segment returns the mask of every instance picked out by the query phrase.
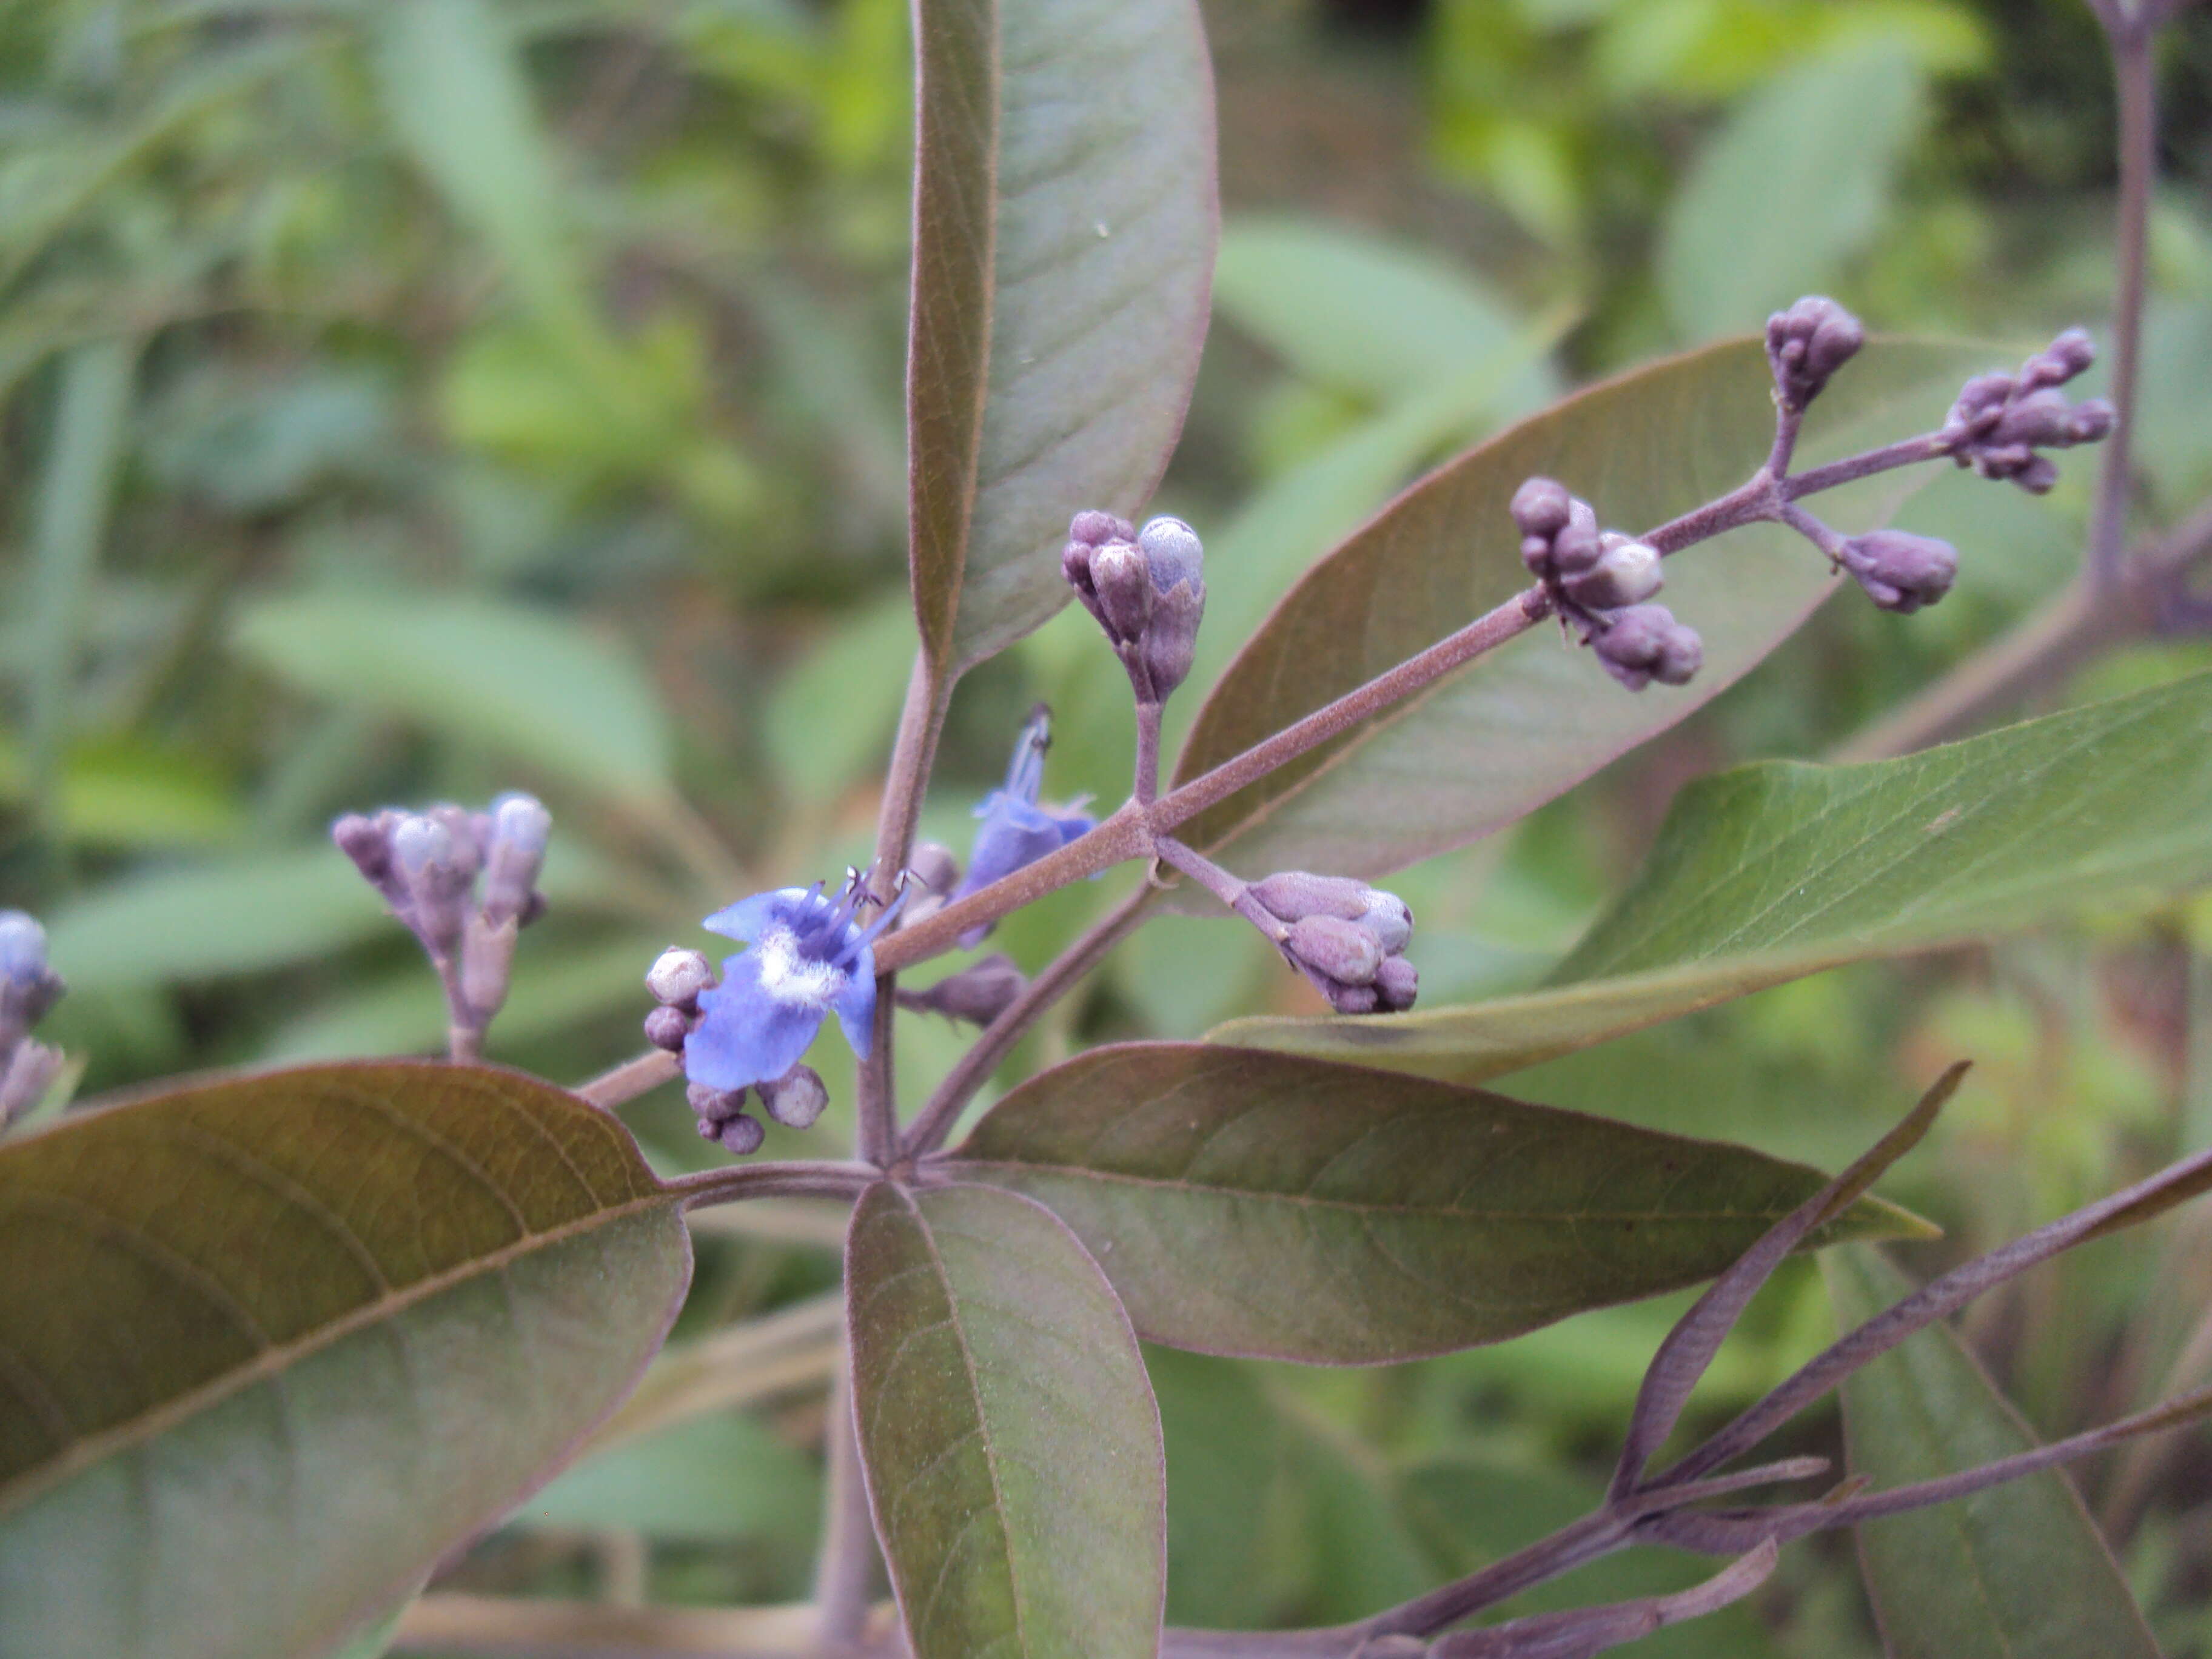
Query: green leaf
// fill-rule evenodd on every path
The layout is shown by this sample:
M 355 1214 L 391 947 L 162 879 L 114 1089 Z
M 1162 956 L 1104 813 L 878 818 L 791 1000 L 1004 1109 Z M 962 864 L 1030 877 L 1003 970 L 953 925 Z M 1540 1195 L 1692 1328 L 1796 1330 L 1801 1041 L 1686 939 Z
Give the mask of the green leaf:
M 1861 1563 L 1892 1659 L 2157 1659 L 2158 1649 L 2099 1532 L 2067 1476 L 2053 1469 L 1929 1509 L 1860 1526 Z M 2035 1439 L 1948 1326 L 1935 1327 L 1856 1373 L 1841 1390 L 1850 1470 L 1885 1487 L 1953 1474 L 2032 1449 Z M 1847 1328 L 1870 1318 L 1917 1288 L 1875 1250 L 1853 1249 L 1826 1257 L 1823 1267 L 1839 1323 Z
M 951 672 L 996 653 L 1053 614 L 1067 597 L 1056 558 L 1072 512 L 1085 507 L 1133 514 L 1147 499 L 1179 433 L 1202 344 L 1218 225 L 1212 83 L 1194 0 L 1071 0 L 1048 6 L 977 0 L 921 0 L 915 9 L 920 82 L 908 408 L 912 587 L 926 650 Z
M 447 593 L 390 595 L 323 591 L 258 601 L 240 615 L 232 635 L 236 648 L 298 690 L 351 707 L 367 707 L 410 720 L 430 731 L 479 743 L 586 788 L 637 805 L 663 801 L 669 793 L 670 745 L 665 720 L 650 684 L 633 660 L 569 617 L 553 611 Z
M 1275 1586 L 1267 1568 L 1268 1524 L 1284 1468 L 1284 1431 L 1273 1404 L 1252 1368 L 1152 1346 L 1143 1355 L 1162 1420 L 1167 1478 L 1167 1620 L 1173 1625 L 1229 1629 L 1258 1628 L 1268 1623 Z
M 533 1486 L 627 1391 L 665 1334 L 689 1279 L 689 1249 L 682 1218 L 617 1121 L 558 1090 L 517 1073 L 438 1065 L 356 1065 L 281 1073 L 204 1085 L 81 1116 L 0 1149 L 0 1655 L 15 1659 L 62 1653 L 169 1659 L 319 1654 L 421 1583 L 434 1562 Z
M 1741 768 L 1693 783 L 1677 799 L 1642 872 L 1538 992 L 1374 1021 L 1250 1019 L 1229 1022 L 1209 1035 L 1221 1042 L 1318 1054 L 1472 1082 L 1842 963 L 2001 934 L 2091 907 L 2121 906 L 2204 881 L 2212 871 L 2212 678 L 2201 676 L 1899 759 L 1838 768 L 1779 762 Z
M 1098 1048 L 1022 1085 L 990 1112 L 945 1167 L 958 1178 L 1020 1191 L 1050 1206 L 1086 1243 L 1147 1339 L 1200 1352 L 1330 1363 L 1378 1363 L 1496 1342 L 1577 1312 L 1689 1285 L 1725 1268 L 1771 1224 L 1822 1184 L 1816 1172 L 1741 1148 L 1671 1136 L 1392 1073 L 1204 1044 L 1158 1043 Z M 1823 1240 L 1914 1230 L 1902 1211 L 1863 1202 Z
M 1659 283 L 1679 333 L 1698 342 L 1741 329 L 1802 295 L 1831 284 L 1846 258 L 1863 246 L 1880 222 L 1899 161 L 1919 124 L 1923 74 L 1909 54 L 1888 46 L 1870 53 L 1814 61 L 1771 80 L 1747 98 L 1705 149 L 1670 206 L 1661 233 Z
M 1426 252 L 1325 222 L 1290 217 L 1257 216 L 1233 219 L 1224 231 L 1214 286 L 1215 309 L 1260 338 L 1303 374 L 1346 392 L 1382 403 L 1450 384 L 1513 352 L 1523 331 L 1522 320 L 1481 278 Z M 1493 394 L 1496 402 L 1515 409 L 1537 407 L 1557 393 L 1555 377 L 1541 364 L 1529 362 Z
M 517 1512 L 516 1524 L 594 1530 L 629 1529 L 662 1539 L 707 1543 L 765 1539 L 799 1550 L 808 1547 L 814 1534 L 820 1500 L 818 1474 L 811 1461 L 750 1415 L 725 1413 L 687 1421 L 595 1455 L 563 1474 Z
M 914 623 L 907 603 L 897 600 L 869 608 L 841 622 L 780 682 L 767 704 L 763 735 L 781 775 L 796 794 L 809 803 L 827 802 L 856 783 L 862 771 L 888 751 L 907 690 L 914 649 Z
M 219 860 L 141 870 L 119 878 L 54 915 L 49 932 L 52 958 L 71 984 L 85 989 L 125 988 L 258 971 L 324 956 L 398 931 L 386 908 L 349 862 L 326 842 L 307 847 L 260 851 Z M 607 874 L 596 860 L 562 842 L 556 829 L 541 886 L 553 905 L 562 909 L 606 904 L 610 892 Z M 521 959 L 527 964 L 532 945 L 525 944 Z
M 1763 461 L 1771 440 L 1772 410 L 1762 349 L 1744 343 L 1707 349 L 1607 381 L 1485 443 L 1420 482 L 1311 570 L 1282 601 L 1209 695 L 1176 772 L 1184 782 L 1402 661 L 1522 590 L 1528 580 L 1505 502 L 1527 476 L 1548 473 L 1592 501 L 1606 524 L 1644 529 L 1737 486 Z M 1704 635 L 1706 668 L 1689 687 L 1627 695 L 1584 653 L 1563 649 L 1549 629 L 1538 629 L 1448 676 L 1424 694 L 1240 792 L 1178 831 L 1185 840 L 1253 873 L 1300 867 L 1375 878 L 1510 823 L 1716 696 L 1800 623 L 1832 585 L 1825 562 L 1787 532 L 1759 526 L 1668 561 L 1668 603 Z M 1980 354 L 1948 347 L 1894 343 L 1870 348 L 1826 396 L 1815 450 L 1843 453 L 1937 420 Z M 1824 501 L 1824 512 L 1869 524 L 1893 506 L 1902 486 L 1893 477 Z
M 1097 1267 L 1048 1211 L 1007 1193 L 963 1186 L 915 1193 L 885 1182 L 870 1188 L 856 1207 L 847 1255 L 855 1410 L 875 1516 L 910 1640 L 919 1659 L 963 1659 L 981 1652 L 1147 1659 L 1157 1650 L 1164 1583 L 1164 1495 L 1159 1421 L 1129 1323 Z

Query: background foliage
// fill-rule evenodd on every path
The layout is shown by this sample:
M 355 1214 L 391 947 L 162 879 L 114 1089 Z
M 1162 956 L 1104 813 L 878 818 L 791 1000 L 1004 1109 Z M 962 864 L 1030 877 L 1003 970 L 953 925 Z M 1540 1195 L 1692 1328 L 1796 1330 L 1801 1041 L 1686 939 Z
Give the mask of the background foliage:
M 22 0 L 0 9 L 0 396 L 5 398 L 0 872 L 7 901 L 44 914 L 72 993 L 46 1026 L 100 1090 L 181 1068 L 434 1048 L 443 1028 L 435 985 L 321 830 L 338 811 L 527 784 L 555 808 L 554 916 L 531 935 L 492 1054 L 565 1079 L 634 1050 L 644 963 L 735 893 L 866 860 L 875 785 L 911 659 L 900 427 L 909 125 L 905 6 L 889 0 Z M 1212 596 L 1195 680 L 1210 679 L 1295 574 L 1431 459 L 1613 368 L 1747 328 L 1800 291 L 1827 289 L 1880 328 L 2037 341 L 2107 305 L 2111 104 L 2093 22 L 2080 7 L 1930 0 L 1229 0 L 1212 8 L 1227 220 L 1206 367 L 1161 504 L 1206 532 Z M 1515 1093 L 1838 1166 L 1946 1059 L 1971 1053 L 1979 1068 L 1897 1194 L 1950 1231 L 1915 1267 L 1936 1267 L 2212 1138 L 2212 991 L 2203 903 L 1809 979 L 1517 1075 Z M 1147 1351 L 1168 1437 L 1171 1622 L 1322 1622 L 1370 1612 L 1578 1513 L 1672 1300 L 1581 1316 L 1508 1346 L 1374 1370 L 1327 1372 Z M 1946 475 L 1900 515 L 1965 552 L 1952 602 L 1910 623 L 1838 605 L 1707 711 L 1506 836 L 1407 875 L 1426 1000 L 1534 986 L 1637 866 L 1679 784 L 1734 758 L 1819 755 L 2062 583 L 2077 562 L 2089 468 L 2041 501 Z M 586 1462 L 450 1573 L 452 1588 L 768 1601 L 805 1595 L 828 1326 L 806 1324 L 836 1265 L 813 1219 L 753 1205 L 716 1216 L 680 1336 L 780 1314 L 710 1413 L 677 1424 L 677 1355 Z M 2187 1218 L 2068 1260 L 1974 1312 L 1972 1343 L 2045 1437 L 2203 1379 L 2212 1236 Z M 2212 488 L 2212 21 L 2199 8 L 2170 37 L 2142 429 L 2148 524 L 2179 517 Z M 1118 672 L 1071 611 L 964 682 L 924 830 L 955 845 L 1030 701 L 1057 705 L 1053 790 L 1118 799 L 1129 760 Z M 1314 1006 L 1244 929 L 1173 917 L 1150 926 L 1021 1056 Z M 2168 1653 L 2212 1653 L 2212 1490 L 2200 1443 L 2087 1468 L 2087 1493 Z M 1873 1654 L 1876 1639 L 1844 1545 L 1797 1548 L 1759 1598 L 1632 1650 L 1726 1656 Z M 1826 1334 L 1817 1277 L 1787 1270 L 1714 1372 L 1711 1409 L 1747 1398 Z M 1014 917 L 997 942 L 1032 966 L 1117 892 L 1127 872 Z M 2138 649 L 2099 664 L 2067 697 L 2138 687 L 2212 661 L 2193 646 Z M 1688 1582 L 1644 1559 L 1610 1562 L 1529 1599 L 1633 1595 Z M 678 1102 L 649 1097 L 628 1115 L 664 1168 L 702 1157 Z M 919 1022 L 899 1060 L 925 1080 L 957 1052 L 955 1036 Z

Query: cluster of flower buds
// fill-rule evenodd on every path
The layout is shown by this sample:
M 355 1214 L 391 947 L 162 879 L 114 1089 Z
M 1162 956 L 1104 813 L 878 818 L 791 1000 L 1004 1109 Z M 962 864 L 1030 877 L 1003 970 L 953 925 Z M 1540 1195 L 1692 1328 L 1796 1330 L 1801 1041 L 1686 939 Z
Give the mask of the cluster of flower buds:
M 1418 972 L 1402 953 L 1412 935 L 1413 918 L 1409 908 L 1396 896 L 1349 878 L 1290 872 L 1273 874 L 1247 889 L 1250 899 L 1283 927 L 1275 941 L 1285 956 L 1340 1013 L 1401 1012 L 1413 1006 L 1418 992 Z
M 1189 525 L 1171 517 L 1155 517 L 1139 532 L 1125 520 L 1095 509 L 1075 514 L 1062 555 L 1062 572 L 1079 598 L 1101 625 L 1124 664 L 1139 704 L 1161 704 L 1190 672 L 1206 598 L 1201 543 Z
M 1802 412 L 1822 390 L 1832 376 L 1863 347 L 1866 336 L 1861 322 L 1833 301 L 1821 296 L 1808 296 L 1769 318 L 1766 327 L 1766 353 L 1774 379 L 1777 398 L 1785 409 Z
M 756 1152 L 765 1139 L 765 1127 L 745 1112 L 749 1091 L 757 1090 L 767 1115 L 794 1130 L 811 1127 L 829 1103 L 826 1086 L 817 1073 L 802 1063 L 793 1065 L 776 1078 L 732 1089 L 695 1079 L 687 1086 L 687 1100 L 696 1117 L 700 1134 L 739 1157 Z M 658 1005 L 644 1023 L 646 1035 L 653 1046 L 679 1054 L 703 1018 L 700 998 L 720 983 L 708 959 L 698 951 L 672 946 L 656 959 L 646 976 L 647 987 Z
M 1958 556 L 1954 546 L 1945 541 L 1887 528 L 1844 540 L 1838 552 L 1838 559 L 1881 609 L 1908 615 L 1942 599 L 1951 588 L 1957 573 Z
M 1522 534 L 1522 555 L 1528 570 L 1544 586 L 1562 617 L 1577 629 L 1608 673 L 1632 691 L 1654 682 L 1676 686 L 1688 683 L 1703 664 L 1702 641 L 1665 606 L 1647 602 L 1662 586 L 1662 558 L 1654 549 L 1619 532 L 1601 531 L 1593 507 L 1553 479 L 1536 476 L 1522 483 L 1509 507 Z
M 2112 404 L 2101 398 L 2072 404 L 2057 388 L 2087 369 L 2094 362 L 2094 345 L 2084 330 L 2070 329 L 2060 334 L 2047 349 L 2028 358 L 2017 375 L 1994 374 L 1975 377 L 1964 386 L 1942 430 L 1949 450 L 1961 467 L 1971 465 L 1984 478 L 2008 479 L 2033 495 L 2047 492 L 2057 481 L 2057 465 L 2039 451 L 2098 441 L 2111 434 L 2116 417 Z
M 20 910 L 0 911 L 0 1127 L 44 1097 L 63 1066 L 60 1050 L 29 1039 L 29 1032 L 65 991 L 64 982 L 49 966 L 46 932 L 37 920 Z
M 896 994 L 898 1006 L 909 1011 L 932 1012 L 981 1027 L 988 1026 L 1019 997 L 1029 981 L 1009 956 L 994 952 L 921 990 L 899 989 Z
M 348 814 L 332 825 L 332 838 L 422 945 L 445 985 L 455 1025 L 480 1031 L 506 1000 L 518 932 L 544 915 L 545 901 L 538 887 L 551 821 L 545 807 L 528 794 L 507 793 L 482 813 L 443 803 L 419 814 L 387 807 L 373 817 Z

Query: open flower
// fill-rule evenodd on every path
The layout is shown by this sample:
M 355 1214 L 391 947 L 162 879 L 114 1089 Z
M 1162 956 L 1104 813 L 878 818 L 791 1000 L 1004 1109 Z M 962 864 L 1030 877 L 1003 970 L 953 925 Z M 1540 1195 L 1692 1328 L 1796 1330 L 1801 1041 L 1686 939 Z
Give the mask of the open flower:
M 856 917 L 866 891 L 856 874 L 839 898 L 830 899 L 819 883 L 811 889 L 788 888 L 752 896 L 705 919 L 702 926 L 726 937 L 750 941 L 750 948 L 725 961 L 721 983 L 698 993 L 699 1021 L 684 1042 L 684 1069 L 691 1081 L 729 1092 L 781 1078 L 797 1063 L 815 1038 L 826 1014 L 835 1010 L 849 1045 L 864 1060 L 870 1051 L 877 989 L 872 945 L 897 914 L 899 900 L 864 928 Z
M 967 873 L 954 897 L 966 896 L 1060 848 L 1095 828 L 1096 819 L 1074 803 L 1066 809 L 1039 805 L 1045 753 L 1049 745 L 1049 711 L 1041 705 L 1031 714 L 1017 741 L 1003 787 L 992 793 L 974 810 L 981 823 L 975 837 Z M 973 947 L 989 930 L 984 927 L 963 934 L 962 945 Z

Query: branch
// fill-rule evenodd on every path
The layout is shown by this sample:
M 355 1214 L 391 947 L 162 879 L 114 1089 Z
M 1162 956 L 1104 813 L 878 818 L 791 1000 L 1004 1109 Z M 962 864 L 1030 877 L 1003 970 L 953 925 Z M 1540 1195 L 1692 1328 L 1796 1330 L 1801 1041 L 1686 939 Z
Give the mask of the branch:
M 878 1167 L 866 1163 L 800 1160 L 729 1165 L 677 1176 L 663 1183 L 664 1189 L 683 1196 L 685 1209 L 764 1197 L 821 1197 L 853 1199 L 881 1176 Z

